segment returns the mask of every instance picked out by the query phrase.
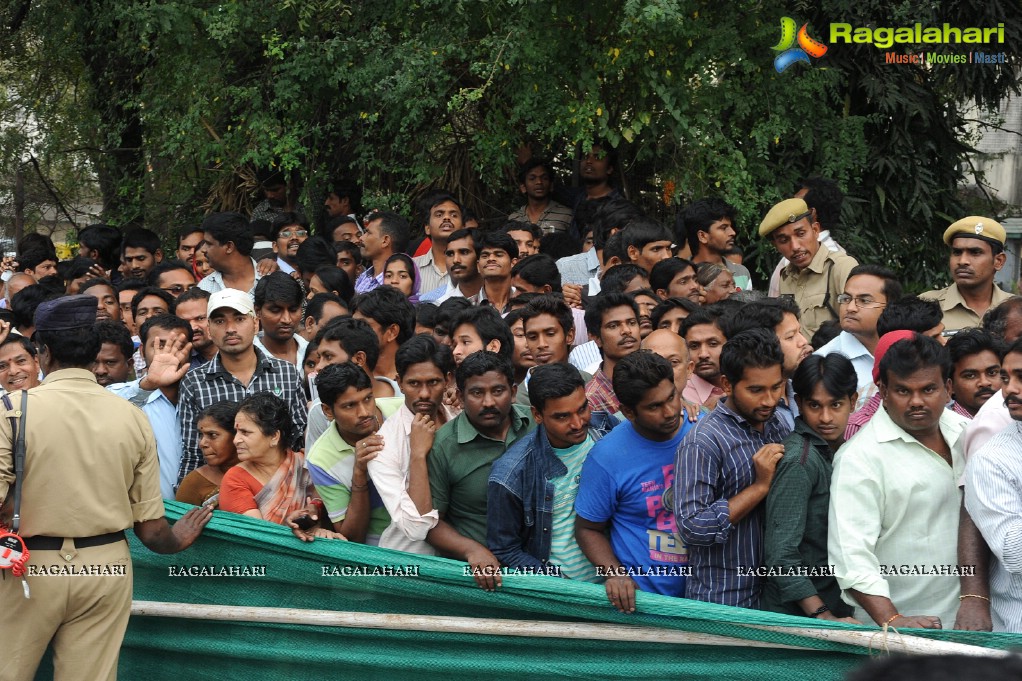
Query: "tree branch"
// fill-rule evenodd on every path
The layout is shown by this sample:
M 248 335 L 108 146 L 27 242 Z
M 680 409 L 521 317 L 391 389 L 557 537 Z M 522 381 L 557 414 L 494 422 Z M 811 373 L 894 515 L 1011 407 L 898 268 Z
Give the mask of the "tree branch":
M 34 154 L 30 154 L 29 158 L 39 178 L 56 203 L 59 210 L 66 217 L 73 228 L 77 229 L 77 223 L 64 206 L 56 191 L 49 182 L 42 171 Z

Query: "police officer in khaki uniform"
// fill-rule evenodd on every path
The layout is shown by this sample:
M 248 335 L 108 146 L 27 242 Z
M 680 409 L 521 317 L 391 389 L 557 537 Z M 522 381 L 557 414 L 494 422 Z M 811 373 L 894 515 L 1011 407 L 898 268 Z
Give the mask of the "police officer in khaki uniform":
M 801 332 L 807 339 L 812 337 L 824 321 L 838 318 L 837 296 L 842 293 L 849 273 L 859 262 L 842 252 L 834 252 L 820 245 L 819 239 L 820 225 L 803 199 L 794 198 L 782 201 L 771 208 L 759 226 L 759 236 L 768 238 L 782 255 L 789 260 L 789 264 L 781 270 L 779 290 L 781 295 L 792 295 L 801 312 Z
M 1005 264 L 1006 256 L 1003 250 L 1006 239 L 1005 230 L 1000 224 L 989 218 L 978 216 L 969 216 L 950 225 L 943 235 L 943 240 L 951 249 L 949 265 L 953 281 L 947 288 L 929 291 L 919 296 L 924 299 L 938 301 L 943 312 L 944 335 L 950 335 L 964 328 L 978 327 L 984 314 L 1012 296 L 994 284 L 994 276 Z
M 31 554 L 26 577 L 31 597 L 24 597 L 22 580 L 6 572 L 0 582 L 0 680 L 13 681 L 32 680 L 47 645 L 53 643 L 55 680 L 116 680 L 119 651 L 129 617 L 132 598 L 131 558 L 123 530 L 131 526 L 145 546 L 158 553 L 174 553 L 190 546 L 212 515 L 209 509 L 192 509 L 171 528 L 163 513 L 155 438 L 144 412 L 98 385 L 90 368 L 101 347 L 95 324 L 97 301 L 93 296 L 76 295 L 42 303 L 35 314 L 35 339 L 42 347 L 39 357 L 46 379 L 28 393 L 25 460 L 22 487 L 20 532 Z M 0 500 L 4 500 L 3 519 L 9 524 L 15 474 L 11 416 L 20 411 L 22 392 L 10 395 L 16 412 L 0 414 Z

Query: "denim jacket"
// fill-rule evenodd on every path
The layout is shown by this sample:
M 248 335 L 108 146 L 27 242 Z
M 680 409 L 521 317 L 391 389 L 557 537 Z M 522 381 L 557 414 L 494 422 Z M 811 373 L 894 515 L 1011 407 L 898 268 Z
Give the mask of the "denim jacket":
M 488 483 L 487 506 L 487 544 L 492 553 L 507 567 L 528 570 L 538 573 L 559 575 L 559 566 L 548 565 L 551 543 L 554 486 L 550 479 L 567 474 L 567 468 L 554 452 L 543 427 L 539 426 L 531 433 L 519 440 L 493 464 Z M 612 430 L 620 421 L 606 412 L 594 411 L 591 415 L 589 434 L 595 440 L 599 440 Z

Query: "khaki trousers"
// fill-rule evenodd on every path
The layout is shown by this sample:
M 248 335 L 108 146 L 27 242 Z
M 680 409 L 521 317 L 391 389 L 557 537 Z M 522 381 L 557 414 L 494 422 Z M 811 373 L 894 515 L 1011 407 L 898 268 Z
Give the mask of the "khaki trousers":
M 30 587 L 30 599 L 24 599 L 22 580 L 3 570 L 0 580 L 0 637 L 4 650 L 0 658 L 0 681 L 32 681 L 47 646 L 53 642 L 54 681 L 116 681 L 120 648 L 129 618 L 132 599 L 132 572 L 129 548 L 125 541 L 94 547 L 76 549 L 71 539 L 66 539 L 60 551 L 41 550 L 31 551 L 26 578 Z M 80 574 L 63 574 L 72 571 Z

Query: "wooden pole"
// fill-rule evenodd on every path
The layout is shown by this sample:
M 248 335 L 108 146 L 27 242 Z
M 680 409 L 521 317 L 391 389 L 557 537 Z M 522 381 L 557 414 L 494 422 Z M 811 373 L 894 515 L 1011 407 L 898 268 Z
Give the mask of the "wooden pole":
M 399 614 L 390 614 L 282 608 L 134 601 L 131 614 L 138 616 L 307 625 L 370 629 L 382 629 L 524 637 L 580 639 L 672 644 L 752 647 L 803 650 L 807 647 L 676 630 L 613 624 L 533 621 Z M 889 632 L 885 641 L 881 632 L 747 625 L 753 628 L 862 647 L 878 652 L 890 651 L 912 654 L 959 654 L 1003 658 L 1011 653 L 1006 651 L 928 639 Z

